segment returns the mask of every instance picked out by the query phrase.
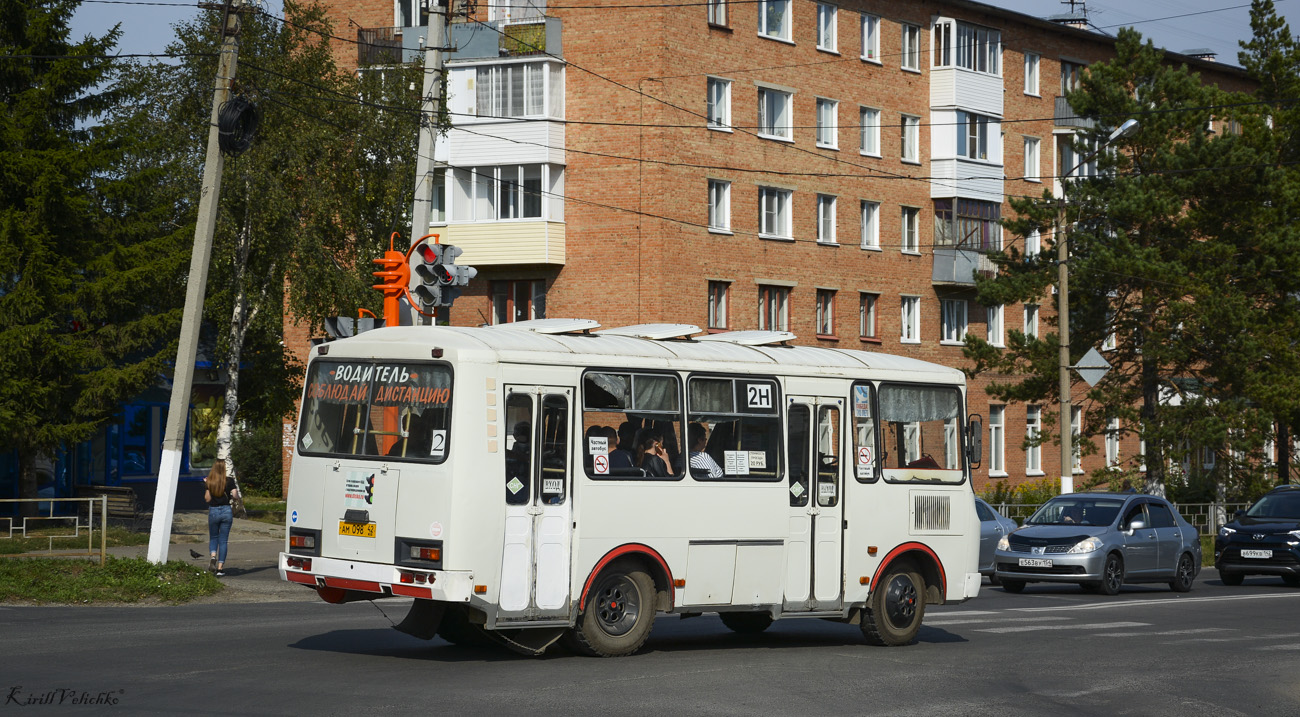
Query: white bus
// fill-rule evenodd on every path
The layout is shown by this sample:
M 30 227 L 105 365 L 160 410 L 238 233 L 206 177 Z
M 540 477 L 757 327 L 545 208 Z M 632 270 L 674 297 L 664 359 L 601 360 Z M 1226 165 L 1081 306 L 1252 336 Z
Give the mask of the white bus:
M 830 618 L 860 625 L 867 643 L 898 646 L 915 640 L 927 604 L 958 603 L 978 594 L 978 531 L 969 467 L 979 458 L 979 420 L 965 417 L 965 379 L 959 370 L 887 354 L 788 345 L 789 332 L 745 331 L 701 335 L 694 325 L 654 324 L 602 330 L 591 320 L 546 319 L 491 327 L 393 327 L 315 346 L 308 367 L 289 483 L 286 549 L 278 561 L 281 578 L 315 588 L 326 602 L 415 597 L 401 631 L 461 643 L 489 638 L 536 655 L 562 636 L 578 652 L 608 656 L 631 654 L 646 641 L 657 613 L 717 613 L 732 630 L 757 633 L 779 618 Z

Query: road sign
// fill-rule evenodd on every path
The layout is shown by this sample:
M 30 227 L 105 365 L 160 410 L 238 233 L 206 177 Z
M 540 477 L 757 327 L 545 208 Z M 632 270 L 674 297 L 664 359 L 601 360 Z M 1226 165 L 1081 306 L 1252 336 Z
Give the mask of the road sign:
M 1094 387 L 1104 376 L 1110 370 L 1111 366 L 1099 352 L 1094 347 L 1073 367 L 1090 387 Z

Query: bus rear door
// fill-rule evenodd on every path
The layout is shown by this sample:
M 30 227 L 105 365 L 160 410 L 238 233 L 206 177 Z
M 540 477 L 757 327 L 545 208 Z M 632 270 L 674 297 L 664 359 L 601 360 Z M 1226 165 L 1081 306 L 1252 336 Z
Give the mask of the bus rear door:
M 570 497 L 571 475 L 571 412 L 574 389 L 566 387 L 507 385 L 505 411 L 507 429 L 505 459 L 505 528 L 499 606 L 503 617 L 531 620 L 569 617 L 572 507 Z
M 787 396 L 787 433 L 789 464 L 789 520 L 784 604 L 787 611 L 838 609 L 841 605 L 843 584 L 842 553 L 841 447 L 843 398 Z

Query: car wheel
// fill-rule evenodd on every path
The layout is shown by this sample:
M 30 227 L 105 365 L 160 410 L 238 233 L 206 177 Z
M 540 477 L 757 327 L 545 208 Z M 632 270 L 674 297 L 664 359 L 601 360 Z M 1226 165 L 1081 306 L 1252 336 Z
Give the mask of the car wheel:
M 901 646 L 913 642 L 919 630 L 925 610 L 925 583 L 919 574 L 905 568 L 890 568 L 871 596 L 862 612 L 860 625 L 865 641 L 869 644 L 881 646 Z
M 724 612 L 719 614 L 724 625 L 733 631 L 742 634 L 755 634 L 763 632 L 772 624 L 773 620 L 769 612 Z
M 1021 593 L 1024 589 L 1026 585 L 1025 581 L 1005 579 L 1001 580 L 1001 586 L 1004 591 L 1012 593 Z
M 1300 575 L 1283 575 L 1282 578 L 1284 582 L 1287 586 L 1294 587 L 1300 587 Z
M 1180 556 L 1177 566 L 1174 579 L 1170 581 L 1170 589 L 1176 592 L 1189 592 L 1192 588 L 1195 576 L 1195 569 L 1191 555 L 1186 552 Z
M 633 569 L 622 570 L 615 568 L 603 573 L 595 583 L 588 598 L 585 610 L 569 635 L 569 644 L 580 652 L 595 656 L 612 657 L 632 654 L 642 646 L 650 634 L 655 614 L 655 594 L 653 580 L 644 571 Z
M 1243 583 L 1244 575 L 1237 573 L 1235 573 L 1220 571 L 1220 578 L 1224 585 L 1231 586 L 1239 586 Z
M 1119 593 L 1124 581 L 1124 567 L 1122 559 L 1116 554 L 1112 554 L 1107 557 L 1104 567 L 1100 590 L 1102 594 L 1113 596 Z

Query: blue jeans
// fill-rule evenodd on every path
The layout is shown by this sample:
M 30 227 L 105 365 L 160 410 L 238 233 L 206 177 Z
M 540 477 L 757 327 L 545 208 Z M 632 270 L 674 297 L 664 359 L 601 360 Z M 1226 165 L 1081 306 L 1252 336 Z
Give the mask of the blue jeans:
M 217 553 L 218 563 L 224 563 L 227 553 L 228 538 L 233 522 L 232 508 L 228 505 L 225 506 L 214 506 L 209 508 L 209 554 Z

